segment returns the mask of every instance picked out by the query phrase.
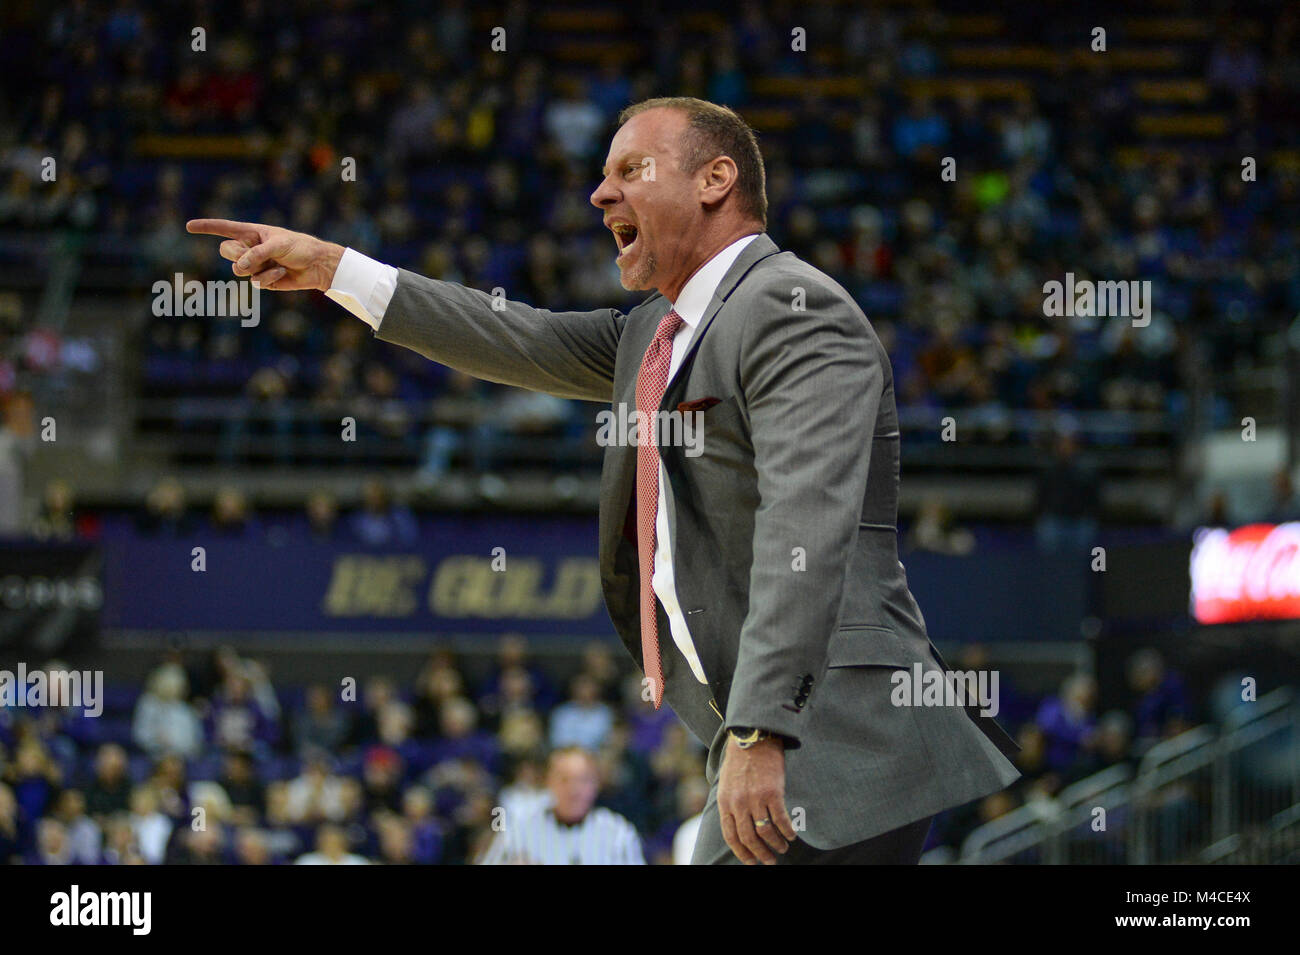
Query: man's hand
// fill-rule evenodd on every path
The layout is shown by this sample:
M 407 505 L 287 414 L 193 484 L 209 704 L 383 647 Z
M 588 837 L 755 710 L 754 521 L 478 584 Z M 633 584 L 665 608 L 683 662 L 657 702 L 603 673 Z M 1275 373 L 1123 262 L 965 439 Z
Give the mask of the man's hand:
M 342 246 L 324 241 L 306 234 L 268 225 L 220 219 L 195 219 L 187 222 L 186 230 L 191 233 L 222 236 L 227 239 L 219 247 L 220 255 L 233 263 L 232 270 L 236 276 L 249 276 L 254 285 L 260 289 L 279 291 L 312 290 L 327 291 L 331 287 L 336 269 L 344 251 Z
M 784 803 L 785 776 L 784 743 L 779 739 L 771 738 L 763 740 L 746 749 L 739 748 L 734 739 L 728 738 L 718 782 L 718 805 L 723 836 L 734 854 L 745 864 L 776 864 L 776 853 L 784 853 L 796 835 Z

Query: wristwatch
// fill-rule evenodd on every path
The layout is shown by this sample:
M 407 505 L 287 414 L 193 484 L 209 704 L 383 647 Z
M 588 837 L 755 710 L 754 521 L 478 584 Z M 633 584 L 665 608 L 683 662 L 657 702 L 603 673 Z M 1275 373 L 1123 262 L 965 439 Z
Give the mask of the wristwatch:
M 740 749 L 748 749 L 763 740 L 773 738 L 773 734 L 761 729 L 750 727 L 734 727 L 729 731 L 732 738 Z

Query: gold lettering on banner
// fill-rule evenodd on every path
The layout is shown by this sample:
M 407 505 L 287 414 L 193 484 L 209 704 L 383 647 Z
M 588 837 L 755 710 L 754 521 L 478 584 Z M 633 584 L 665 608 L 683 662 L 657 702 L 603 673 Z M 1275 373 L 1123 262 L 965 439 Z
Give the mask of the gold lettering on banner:
M 324 611 L 328 616 L 343 617 L 367 616 L 382 617 L 399 617 L 412 615 L 419 605 L 415 587 L 425 576 L 426 568 L 422 557 L 411 555 L 393 556 L 341 555 L 334 563 L 331 579 L 323 604 Z
M 601 596 L 598 562 L 591 558 L 564 558 L 556 566 L 554 581 L 548 590 L 544 582 L 548 562 L 536 558 L 512 557 L 509 572 L 494 573 L 491 559 L 474 556 L 445 558 L 435 569 L 428 596 L 430 609 L 436 615 L 449 618 L 464 617 L 499 618 L 584 619 L 600 608 Z
M 572 558 L 561 561 L 557 569 L 548 609 L 544 616 L 568 619 L 584 618 L 600 610 L 603 600 L 598 561 L 590 558 Z

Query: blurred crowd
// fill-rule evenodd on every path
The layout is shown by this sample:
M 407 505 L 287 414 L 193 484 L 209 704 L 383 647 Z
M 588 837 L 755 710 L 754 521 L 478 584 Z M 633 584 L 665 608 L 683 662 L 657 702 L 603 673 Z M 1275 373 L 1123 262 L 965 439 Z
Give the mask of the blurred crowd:
M 1159 651 L 1150 648 L 1137 651 L 1127 660 L 1122 705 L 1100 711 L 1098 682 L 1093 674 L 1080 670 L 1067 675 L 1055 693 L 1038 696 L 1020 691 L 1004 670 L 1000 675 L 998 721 L 1013 731 L 1021 750 L 1015 761 L 1023 776 L 1010 787 L 938 818 L 930 844 L 952 849 L 978 825 L 992 821 L 1020 806 L 1038 806 L 1045 817 L 1052 814 L 1052 801 L 1070 786 L 1111 767 L 1124 766 L 1136 770 L 1144 754 L 1159 742 L 1172 738 L 1204 721 L 1219 722 L 1225 714 L 1194 699 L 1182 675 L 1167 664 Z M 987 648 L 976 644 L 964 649 L 954 664 L 959 670 L 979 670 L 988 668 Z
M 0 860 L 36 863 L 318 863 L 456 864 L 475 861 L 492 837 L 495 808 L 521 818 L 546 795 L 543 776 L 547 751 L 576 746 L 594 754 L 600 770 L 601 803 L 635 825 L 649 861 L 669 861 L 678 824 L 704 808 L 704 753 L 666 708 L 656 712 L 641 700 L 641 683 L 605 644 L 592 645 L 562 684 L 531 659 L 523 638 L 504 637 L 492 669 L 471 683 L 451 653 L 435 653 L 410 683 L 383 677 L 273 688 L 267 666 L 225 648 L 192 665 L 175 652 L 157 666 L 140 689 L 110 691 L 102 717 L 86 719 L 77 711 L 0 709 Z
M 204 1 L 159 7 L 128 0 L 102 5 L 76 0 L 6 29 L 0 45 L 11 67 L 2 104 L 16 134 L 6 145 L 7 180 L 0 189 L 0 230 L 72 229 L 94 237 L 129 291 L 172 276 L 229 278 L 207 244 L 185 237 L 184 220 L 201 214 L 279 223 L 350 245 L 386 262 L 551 308 L 627 307 L 640 299 L 619 287 L 612 241 L 587 201 L 621 106 L 663 92 L 703 96 L 758 113 L 767 163 L 772 237 L 843 283 L 872 319 L 894 363 L 900 406 L 970 411 L 985 440 L 1023 441 L 1010 409 L 1185 413 L 1191 376 L 1267 362 L 1267 339 L 1300 309 L 1297 170 L 1266 158 L 1300 144 L 1291 110 L 1298 86 L 1295 9 L 1245 11 L 1222 23 L 1187 5 L 1209 28 L 1206 38 L 1169 39 L 1184 67 L 1166 78 L 1207 84 L 1206 109 L 1229 117 L 1221 137 L 1162 145 L 1140 132 L 1142 74 L 1083 49 L 1094 15 L 1015 13 L 1000 24 L 997 42 L 1043 44 L 1056 54 L 1050 67 L 1019 70 L 1020 95 L 982 99 L 975 85 L 925 86 L 955 75 L 945 58 L 957 39 L 941 9 L 848 10 L 832 2 L 744 4 L 695 33 L 665 14 L 636 39 L 607 37 L 627 54 L 605 66 L 558 56 L 567 43 L 592 39 L 518 1 L 487 10 L 456 0 L 428 9 L 412 2 L 273 5 L 249 0 L 222 9 L 219 29 Z M 570 402 L 519 399 L 497 387 L 460 379 L 402 349 L 374 349 L 364 326 L 317 295 L 275 295 L 269 319 L 254 333 L 232 321 L 141 316 L 142 395 L 228 398 L 208 454 L 220 461 L 242 460 L 249 428 L 269 436 L 277 460 L 345 405 L 385 441 L 405 443 L 431 474 L 492 450 L 465 437 L 480 420 L 509 431 L 513 413 L 554 434 L 578 433 L 592 421 Z M 1152 280 L 1156 307 L 1150 326 L 1138 329 L 1124 320 L 1044 318 L 1042 285 L 1071 271 L 1080 278 Z M 0 349 L 0 390 L 24 365 L 17 326 Z M 1124 428 L 1109 441 L 1169 441 L 1168 431 Z M 35 179 L 36 160 L 59 156 L 57 183 Z M 790 50 L 790 24 L 808 29 L 808 52 Z M 488 48 L 491 26 L 505 27 L 507 53 Z M 192 406 L 170 426 L 195 428 L 204 415 Z M 207 23 L 205 50 L 191 50 L 192 29 Z M 1244 182 L 1241 156 L 1256 157 L 1255 179 Z M 957 161 L 954 181 L 938 174 L 947 156 Z M 842 79 L 861 84 L 862 94 L 834 92 Z M 1111 48 L 1132 42 L 1113 26 Z
M 268 665 L 224 648 L 196 661 L 180 650 L 169 652 L 139 688 L 108 687 L 101 717 L 85 718 L 77 710 L 0 708 L 0 860 L 33 863 L 263 864 L 306 863 L 460 864 L 478 861 L 499 828 L 495 818 L 523 818 L 549 798 L 544 778 L 547 752 L 576 746 L 594 755 L 599 777 L 599 804 L 634 825 L 649 863 L 674 861 L 674 839 L 683 825 L 694 825 L 707 797 L 702 748 L 666 708 L 656 712 L 642 701 L 642 682 L 609 644 L 592 644 L 563 678 L 533 658 L 523 637 L 505 636 L 491 666 L 471 680 L 468 667 L 450 651 L 434 652 L 411 681 L 382 676 L 302 684 L 273 681 Z M 953 853 L 973 827 L 1022 805 L 1052 798 L 1069 784 L 1109 766 L 1136 762 L 1151 745 L 1190 727 L 1198 715 L 1181 677 L 1148 649 L 1130 660 L 1128 706 L 1098 714 L 1096 681 L 1082 672 L 1066 678 L 1059 692 L 1042 698 L 1019 692 L 1002 674 L 999 720 L 1019 737 L 1022 780 L 1008 790 L 937 818 L 928 846 Z M 987 651 L 972 645 L 956 663 L 961 668 L 987 668 Z

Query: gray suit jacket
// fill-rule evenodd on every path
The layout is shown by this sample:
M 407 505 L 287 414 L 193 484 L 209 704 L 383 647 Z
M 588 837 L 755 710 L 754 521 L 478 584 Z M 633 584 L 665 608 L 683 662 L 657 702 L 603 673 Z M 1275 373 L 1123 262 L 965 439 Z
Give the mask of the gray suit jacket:
M 715 783 L 727 727 L 756 726 L 789 737 L 786 798 L 804 840 L 818 849 L 843 846 L 997 791 L 1019 776 L 1007 758 L 1017 748 L 993 720 L 953 706 L 902 707 L 891 704 L 891 676 L 898 668 L 942 667 L 898 559 L 895 528 L 899 475 L 899 435 L 890 362 L 871 326 L 850 295 L 830 278 L 761 235 L 747 246 L 722 280 L 663 399 L 661 410 L 703 407 L 703 453 L 691 458 L 682 447 L 663 447 L 676 587 L 709 686 L 697 682 L 664 626 L 660 628 L 666 702 L 710 749 L 708 776 Z M 635 408 L 635 383 L 643 355 L 670 303 L 657 292 L 630 311 L 556 312 L 489 298 L 485 293 L 400 270 L 396 291 L 375 335 L 480 378 L 567 397 Z M 614 627 L 639 666 L 641 662 L 635 491 L 636 448 L 615 445 L 606 449 L 600 497 L 599 560 L 606 603 Z

